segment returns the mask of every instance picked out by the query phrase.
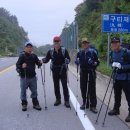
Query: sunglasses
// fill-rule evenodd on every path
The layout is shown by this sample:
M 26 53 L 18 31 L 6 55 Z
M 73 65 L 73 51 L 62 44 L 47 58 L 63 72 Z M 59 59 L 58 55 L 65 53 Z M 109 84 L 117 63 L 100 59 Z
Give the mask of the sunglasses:
M 59 40 L 55 40 L 54 43 L 59 43 L 60 41 Z
M 85 41 L 83 41 L 82 44 L 89 44 L 89 42 Z

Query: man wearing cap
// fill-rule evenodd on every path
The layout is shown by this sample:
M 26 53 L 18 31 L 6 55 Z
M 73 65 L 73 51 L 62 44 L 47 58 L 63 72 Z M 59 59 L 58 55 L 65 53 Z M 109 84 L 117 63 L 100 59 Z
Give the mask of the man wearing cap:
M 97 106 L 96 89 L 96 74 L 95 70 L 98 65 L 98 57 L 94 49 L 90 49 L 89 46 L 89 42 L 87 38 L 82 38 L 82 47 L 83 49 L 78 52 L 77 55 L 75 63 L 78 65 L 80 65 L 80 86 L 83 102 L 83 103 L 80 108 L 82 110 L 86 109 L 84 108 L 89 108 L 90 106 L 90 110 L 94 113 L 97 113 L 96 104 Z M 90 103 L 89 105 L 89 101 L 90 99 Z M 86 98 L 87 96 L 87 100 Z
M 122 48 L 120 44 L 120 39 L 117 37 L 113 37 L 111 41 L 112 52 L 111 61 L 112 67 L 114 71 L 114 68 L 117 72 L 116 76 L 115 77 L 115 82 L 113 86 L 114 86 L 114 95 L 115 101 L 113 110 L 112 110 L 107 114 L 111 116 L 114 115 L 119 115 L 120 113 L 119 109 L 121 105 L 121 98 L 122 90 L 123 88 L 126 98 L 126 99 L 128 103 L 128 109 L 129 113 L 125 120 L 126 122 L 130 122 L 130 85 L 129 87 L 130 83 L 130 51 L 125 48 Z
M 33 52 L 32 54 L 33 48 L 33 47 L 32 43 L 29 42 L 25 44 L 24 53 L 20 55 L 18 60 L 16 64 L 16 69 L 19 74 L 20 78 L 21 95 L 22 107 L 22 111 L 26 111 L 27 109 L 27 103 L 28 105 L 26 91 L 29 88 L 31 91 L 31 95 L 33 106 L 33 108 L 37 110 L 41 110 L 41 108 L 39 104 L 39 102 L 37 98 L 37 82 L 35 69 L 35 65 L 37 65 L 39 68 L 42 64 L 41 65 L 40 61 L 37 56 Z
M 68 108 L 70 107 L 69 100 L 69 95 L 67 83 L 67 65 L 68 65 L 70 61 L 70 57 L 67 50 L 63 47 L 61 45 L 61 38 L 58 36 L 57 36 L 53 38 L 53 48 L 50 49 L 47 53 L 46 57 L 44 58 L 43 59 L 43 63 L 48 63 L 51 58 L 52 63 L 51 68 L 53 76 L 54 87 L 55 97 L 56 95 L 56 100 L 54 104 L 54 106 L 57 106 L 61 104 L 61 100 L 60 87 L 59 81 L 61 80 L 62 85 L 63 89 L 64 99 L 64 105 Z

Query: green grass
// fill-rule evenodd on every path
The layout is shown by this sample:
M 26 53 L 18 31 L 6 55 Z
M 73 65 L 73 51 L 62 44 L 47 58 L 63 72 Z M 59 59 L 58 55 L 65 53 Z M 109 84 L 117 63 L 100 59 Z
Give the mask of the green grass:
M 111 66 L 108 66 L 107 68 L 107 62 L 106 61 L 102 61 L 101 63 L 100 61 L 100 65 L 97 67 L 97 71 L 101 72 L 103 74 L 110 76 L 112 71 L 112 70 Z

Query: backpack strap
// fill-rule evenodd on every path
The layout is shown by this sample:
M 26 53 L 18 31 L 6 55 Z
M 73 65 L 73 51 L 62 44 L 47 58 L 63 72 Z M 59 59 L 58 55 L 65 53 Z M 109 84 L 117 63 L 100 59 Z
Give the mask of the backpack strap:
M 113 58 L 112 57 L 113 53 L 112 49 L 109 54 L 109 63 L 113 63 Z
M 53 57 L 54 52 L 54 48 L 51 48 L 50 51 L 51 58 L 54 59 L 54 55 Z
M 61 47 L 62 54 L 64 57 L 65 59 L 65 47 Z
M 89 51 L 91 54 L 92 59 L 94 56 L 94 54 L 96 54 L 98 58 L 98 54 L 96 50 L 92 48 L 89 48 Z
M 50 53 L 52 60 L 54 58 L 53 53 L 54 55 L 54 48 L 52 48 L 50 49 Z M 64 57 L 65 59 L 65 47 L 61 47 L 62 54 Z
M 81 58 L 84 51 L 83 49 L 80 49 L 78 53 L 79 53 L 79 58 Z
M 127 53 L 128 49 L 127 48 L 123 48 L 124 52 L 123 57 L 123 61 L 129 63 L 130 63 L 129 58 L 128 51 Z

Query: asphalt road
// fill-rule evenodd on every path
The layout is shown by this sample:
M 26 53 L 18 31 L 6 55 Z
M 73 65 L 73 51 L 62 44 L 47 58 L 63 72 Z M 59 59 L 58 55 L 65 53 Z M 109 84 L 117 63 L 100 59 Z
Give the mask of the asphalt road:
M 0 58 L 0 71 L 10 66 L 15 64 L 18 58 L 16 57 L 6 57 L 4 58 Z
M 48 110 L 45 110 L 43 89 L 41 78 L 40 70 L 38 69 L 36 70 L 38 79 L 38 97 L 41 107 L 44 108 L 40 112 L 33 109 L 32 107 L 32 103 L 30 97 L 30 91 L 27 92 L 29 105 L 28 103 L 28 111 L 26 112 L 22 112 L 21 109 L 20 92 L 19 81 L 19 77 L 15 70 L 15 66 L 13 66 L 9 69 L 1 73 L 0 74 L 0 83 L 1 81 L 0 90 L 0 101 L 1 105 L 0 110 L 0 130 L 91 130 L 85 128 L 82 122 L 83 122 L 84 122 L 86 126 L 89 125 L 86 119 L 88 117 L 95 128 L 95 130 L 129 130 L 128 126 L 116 116 L 112 117 L 107 116 L 106 122 L 104 127 L 102 127 L 102 123 L 104 116 L 106 108 L 106 105 L 104 105 L 97 125 L 95 122 L 97 115 L 92 113 L 88 108 L 87 111 L 87 116 L 84 121 L 79 120 L 80 117 L 76 116 L 76 113 L 74 108 L 76 104 L 71 100 L 71 103 L 72 109 L 65 108 L 64 104 L 62 90 L 62 86 L 61 89 L 62 99 L 62 103 L 59 107 L 54 107 L 53 104 L 55 100 L 52 77 L 50 75 L 50 67 L 48 63 L 46 66 L 46 82 L 45 82 L 47 98 L 47 102 Z M 75 96 L 78 95 L 77 99 L 80 105 L 82 103 L 81 96 L 78 84 L 78 94 L 77 91 L 77 80 L 75 74 L 70 71 L 69 74 L 69 88 L 71 89 Z M 7 58 L 3 59 L 0 59 L 0 69 L 2 70 L 16 63 L 17 58 Z M 99 111 L 99 109 L 101 102 L 98 98 L 98 103 L 97 108 Z M 79 116 L 82 116 L 84 119 L 84 111 L 81 111 Z M 103 85 L 99 82 L 97 87 L 99 87 Z M 72 95 L 70 94 L 71 99 L 72 99 Z

